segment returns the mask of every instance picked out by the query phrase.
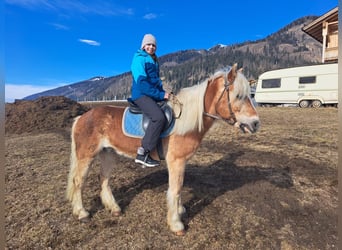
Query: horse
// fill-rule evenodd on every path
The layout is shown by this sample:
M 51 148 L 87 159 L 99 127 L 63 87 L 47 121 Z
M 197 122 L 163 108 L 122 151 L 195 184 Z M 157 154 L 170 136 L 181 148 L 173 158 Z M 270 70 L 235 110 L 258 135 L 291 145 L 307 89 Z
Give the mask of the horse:
M 185 235 L 185 227 L 180 218 L 186 211 L 181 202 L 181 191 L 183 184 L 186 163 L 193 156 L 200 145 L 204 136 L 216 121 L 222 120 L 246 133 L 256 133 L 260 126 L 260 122 L 258 114 L 250 98 L 250 87 L 248 81 L 241 71 L 237 69 L 236 63 L 228 70 L 219 70 L 201 83 L 190 87 L 183 88 L 175 95 L 182 105 L 181 114 L 176 120 L 170 135 L 161 139 L 168 172 L 167 209 L 167 223 L 171 231 L 177 235 Z M 105 209 L 110 211 L 112 217 L 121 215 L 121 209 L 113 196 L 109 182 L 117 155 L 134 158 L 141 142 L 140 138 L 129 137 L 123 133 L 122 128 L 123 113 L 126 107 L 112 106 L 98 106 L 75 118 L 71 130 L 71 145 L 70 168 L 68 176 L 67 192 L 67 199 L 71 202 L 73 215 L 83 222 L 89 220 L 89 213 L 82 205 L 82 192 L 87 174 L 91 163 L 97 155 L 101 162 L 100 177 L 101 192 L 100 197 Z M 151 152 L 152 157 L 159 159 L 158 152 Z M 171 107 L 175 108 L 175 104 L 170 102 Z

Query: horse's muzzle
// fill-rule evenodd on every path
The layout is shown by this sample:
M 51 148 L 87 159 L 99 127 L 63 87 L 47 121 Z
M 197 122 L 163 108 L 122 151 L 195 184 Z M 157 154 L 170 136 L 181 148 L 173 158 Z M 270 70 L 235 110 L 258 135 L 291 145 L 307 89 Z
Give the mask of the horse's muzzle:
M 259 130 L 260 124 L 259 120 L 253 120 L 252 122 L 247 124 L 248 123 L 240 123 L 236 124 L 241 130 L 244 133 L 251 133 L 249 134 L 257 132 L 258 128 Z

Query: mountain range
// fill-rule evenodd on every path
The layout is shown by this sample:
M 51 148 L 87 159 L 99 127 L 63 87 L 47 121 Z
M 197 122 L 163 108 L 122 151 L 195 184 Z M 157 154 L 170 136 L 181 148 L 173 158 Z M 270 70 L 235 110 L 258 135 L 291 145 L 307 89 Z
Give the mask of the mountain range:
M 209 49 L 196 50 L 192 49 L 179 51 L 159 57 L 160 69 L 160 74 L 166 90 L 176 93 L 179 89 L 197 84 L 204 80 L 217 70 L 236 63 L 243 68 L 244 75 L 250 80 L 256 80 L 260 74 L 266 71 L 275 69 L 316 64 L 320 63 L 322 45 L 317 41 L 302 31 L 303 27 L 317 18 L 317 16 L 307 16 L 296 20 L 274 33 L 263 39 L 228 45 L 219 44 Z M 129 98 L 132 79 L 130 71 L 122 74 L 110 77 L 95 76 L 90 79 L 78 82 L 42 92 L 25 97 L 24 100 L 33 100 L 43 96 L 63 96 L 77 101 L 120 100 Z

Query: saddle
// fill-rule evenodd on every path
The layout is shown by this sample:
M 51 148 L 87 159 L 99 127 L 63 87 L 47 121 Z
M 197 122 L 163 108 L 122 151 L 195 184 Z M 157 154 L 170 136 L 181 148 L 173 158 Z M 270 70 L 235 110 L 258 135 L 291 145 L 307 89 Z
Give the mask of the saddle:
M 173 126 L 174 121 L 174 117 L 172 107 L 168 105 L 166 101 L 160 101 L 162 102 L 157 102 L 157 103 L 163 112 L 167 120 L 162 131 L 163 132 L 167 131 L 169 128 Z M 150 120 L 147 116 L 143 114 L 142 110 L 133 102 L 131 98 L 128 98 L 127 100 L 129 104 L 128 111 L 132 114 L 138 114 L 142 115 L 142 128 L 145 132 L 150 122 Z

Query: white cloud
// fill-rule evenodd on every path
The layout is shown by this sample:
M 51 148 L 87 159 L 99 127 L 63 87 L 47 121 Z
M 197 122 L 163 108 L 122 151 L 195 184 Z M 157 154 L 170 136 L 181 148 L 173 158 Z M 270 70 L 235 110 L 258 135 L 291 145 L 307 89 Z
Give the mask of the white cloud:
M 5 3 L 9 4 L 16 5 L 29 9 L 43 8 L 46 9 L 55 9 L 53 2 L 51 4 L 51 1 L 47 0 L 5 0 Z
M 92 40 L 84 39 L 79 39 L 80 42 L 85 43 L 89 45 L 96 46 L 100 46 L 100 43 L 96 41 Z
M 56 30 L 69 30 L 69 27 L 66 26 L 58 23 L 50 23 L 50 25 L 54 26 Z
M 51 89 L 58 87 L 59 86 L 37 86 L 26 84 L 21 85 L 11 84 L 5 84 L 5 102 L 12 102 L 16 99 L 21 99 L 27 96 L 45 91 Z
M 143 16 L 145 17 L 142 18 L 149 20 L 157 18 L 157 15 L 153 13 L 149 13 Z
M 127 15 L 130 16 L 134 14 L 133 9 L 129 8 L 113 3 L 106 1 L 97 0 L 95 1 L 73 0 L 5 0 L 5 4 L 16 5 L 27 9 L 34 10 L 39 10 L 41 9 L 51 11 L 67 13 L 71 14 L 76 13 L 91 14 L 105 16 L 123 16 Z

